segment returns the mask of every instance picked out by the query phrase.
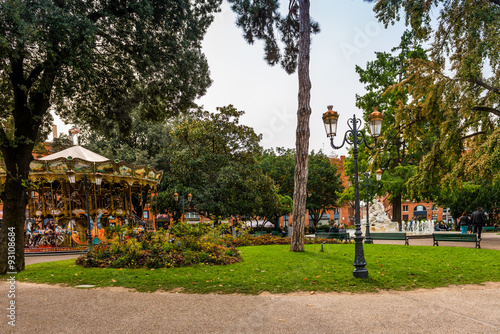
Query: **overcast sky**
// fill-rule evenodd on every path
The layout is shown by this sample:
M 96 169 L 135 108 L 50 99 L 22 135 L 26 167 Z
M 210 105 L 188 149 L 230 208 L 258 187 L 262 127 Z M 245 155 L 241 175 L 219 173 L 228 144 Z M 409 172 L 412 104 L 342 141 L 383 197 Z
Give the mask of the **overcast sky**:
M 243 38 L 242 30 L 235 26 L 236 15 L 231 11 L 228 3 L 224 2 L 220 13 L 216 14 L 215 20 L 210 27 L 203 43 L 203 50 L 208 60 L 213 82 L 206 95 L 197 101 L 209 111 L 215 112 L 216 107 L 232 104 L 239 110 L 246 111 L 240 122 L 254 128 L 256 132 L 263 135 L 262 145 L 266 148 L 275 147 L 295 148 L 296 113 L 297 109 L 298 79 L 296 73 L 289 75 L 279 66 L 271 67 L 265 63 L 262 42 L 257 42 L 253 45 L 248 45 Z M 402 23 L 385 29 L 376 19 L 372 9 L 373 5 L 359 0 L 341 1 L 317 0 L 311 2 L 311 17 L 320 24 L 321 32 L 312 36 L 310 74 L 312 84 L 311 99 L 312 114 L 310 120 L 311 135 L 310 140 L 310 150 L 323 149 L 326 154 L 346 154 L 346 148 L 334 152 L 327 141 L 321 118 L 322 113 L 327 110 L 327 105 L 331 104 L 340 115 L 338 133 L 335 143 L 340 145 L 347 127 L 347 119 L 355 114 L 360 117 L 363 113 L 355 107 L 355 95 L 365 93 L 355 69 L 355 64 L 365 68 L 368 61 L 374 60 L 376 51 L 387 51 L 399 44 L 400 38 L 405 28 Z M 58 132 L 67 132 L 68 126 L 64 126 L 58 121 Z M 282 0 L 282 5 L 288 5 L 288 0 Z
M 231 104 L 246 113 L 240 122 L 254 128 L 257 133 L 263 134 L 262 144 L 265 148 L 274 147 L 295 148 L 296 117 L 298 88 L 298 78 L 296 73 L 289 75 L 279 66 L 269 67 L 264 60 L 263 44 L 259 42 L 249 46 L 244 39 L 242 30 L 235 26 L 236 16 L 225 1 L 222 9 L 209 29 L 203 44 L 205 54 L 210 66 L 213 83 L 205 96 L 197 101 L 210 111 L 215 111 L 215 107 Z M 359 84 L 359 77 L 355 70 L 355 64 L 365 68 L 367 61 L 374 60 L 376 51 L 388 51 L 399 44 L 401 36 L 405 28 L 403 24 L 389 26 L 387 30 L 377 21 L 372 10 L 373 5 L 359 0 L 343 1 L 317 0 L 311 2 L 311 17 L 320 24 L 321 32 L 312 36 L 310 71 L 312 85 L 310 126 L 311 130 L 310 149 L 315 150 L 323 149 L 327 154 L 332 154 L 324 129 L 321 117 L 330 103 L 340 113 L 338 135 L 334 144 L 339 145 L 347 128 L 347 119 L 355 114 L 360 117 L 363 113 L 355 107 L 355 95 L 364 93 L 363 85 Z M 342 149 L 334 154 L 345 154 L 348 150 Z M 288 0 L 282 0 L 282 4 L 288 5 Z

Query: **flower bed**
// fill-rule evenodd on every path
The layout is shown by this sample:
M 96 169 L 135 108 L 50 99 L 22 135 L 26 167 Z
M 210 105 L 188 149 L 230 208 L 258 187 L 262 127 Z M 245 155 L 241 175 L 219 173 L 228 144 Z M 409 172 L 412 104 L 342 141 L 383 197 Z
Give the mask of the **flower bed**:
M 285 238 L 278 236 L 266 235 L 252 238 L 248 233 L 243 233 L 237 237 L 227 234 L 221 234 L 228 229 L 224 226 L 214 229 L 203 225 L 197 226 L 185 224 L 179 224 L 168 232 L 161 230 L 154 233 L 143 233 L 137 236 L 127 237 L 125 241 L 120 241 L 116 237 L 110 246 L 94 246 L 91 252 L 83 255 L 77 259 L 76 263 L 85 267 L 137 268 L 164 268 L 190 266 L 199 264 L 216 265 L 225 265 L 242 261 L 241 257 L 237 247 L 259 245 L 279 245 L 290 244 L 290 238 Z M 306 238 L 305 244 L 324 243 L 332 244 L 345 242 L 332 239 Z
M 199 264 L 218 265 L 229 264 L 241 261 L 241 257 L 239 251 L 233 247 L 229 247 L 212 243 L 193 236 L 178 236 L 172 237 L 167 234 L 158 232 L 141 238 L 130 238 L 124 242 L 114 241 L 109 247 L 95 246 L 91 252 L 83 255 L 77 259 L 76 263 L 85 267 L 137 268 L 161 268 L 189 266 Z

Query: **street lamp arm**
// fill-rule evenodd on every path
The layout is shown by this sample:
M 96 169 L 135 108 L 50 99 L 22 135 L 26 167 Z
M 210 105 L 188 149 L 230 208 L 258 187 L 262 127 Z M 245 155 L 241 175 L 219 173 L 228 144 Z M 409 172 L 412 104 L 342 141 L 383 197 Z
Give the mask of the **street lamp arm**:
M 368 145 L 368 143 L 367 143 L 364 131 L 360 130 L 359 133 L 360 135 L 361 133 L 362 140 L 361 138 L 358 144 L 360 144 L 364 143 L 366 147 L 370 149 L 374 149 L 377 145 L 377 139 L 378 138 L 374 137 L 374 142 L 373 146 Z
M 334 137 L 330 137 L 330 141 L 331 147 L 335 149 L 339 149 L 343 147 L 344 146 L 346 142 L 350 144 L 353 144 L 348 140 L 348 136 L 352 133 L 351 130 L 348 130 L 345 134 L 342 144 L 339 146 L 335 146 L 334 143 Z

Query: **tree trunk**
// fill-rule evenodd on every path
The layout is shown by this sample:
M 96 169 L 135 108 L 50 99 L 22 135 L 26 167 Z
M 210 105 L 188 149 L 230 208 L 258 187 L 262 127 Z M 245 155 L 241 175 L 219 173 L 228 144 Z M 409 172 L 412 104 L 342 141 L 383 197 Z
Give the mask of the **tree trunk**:
M 392 202 L 393 214 L 392 221 L 397 221 L 398 223 L 398 229 L 401 229 L 401 221 L 402 223 L 401 216 L 401 199 L 402 201 L 401 195 L 398 195 L 393 197 Z
M 3 218 L 2 227 L 0 233 L 0 274 L 5 274 L 11 272 L 19 272 L 23 270 L 25 266 L 24 257 L 24 247 L 25 243 L 24 236 L 25 212 L 28 199 L 26 183 L 29 173 L 29 165 L 32 159 L 32 153 L 33 145 L 18 145 L 17 147 L 3 148 L 2 150 L 7 172 L 5 186 L 4 190 L 0 196 L 3 202 Z
M 308 167 L 308 155 L 310 131 L 309 126 L 309 120 L 311 112 L 310 103 L 310 96 L 311 84 L 309 74 L 310 44 L 310 18 L 309 14 L 310 0 L 299 0 L 300 18 L 300 30 L 299 45 L 298 68 L 299 91 L 298 96 L 297 126 L 296 133 L 296 163 L 294 177 L 293 216 L 293 231 L 291 241 L 291 251 L 304 251 L 304 230 L 306 210 Z

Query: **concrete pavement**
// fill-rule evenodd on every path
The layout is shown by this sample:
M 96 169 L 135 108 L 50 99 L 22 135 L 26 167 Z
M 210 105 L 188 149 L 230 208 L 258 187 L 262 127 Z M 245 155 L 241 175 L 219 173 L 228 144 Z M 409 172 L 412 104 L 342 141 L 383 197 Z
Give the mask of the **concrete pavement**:
M 16 287 L 16 327 L 11 327 L 7 324 L 8 290 L 9 285 L 3 280 L 0 284 L 0 308 L 5 315 L 0 317 L 0 333 L 222 333 L 455 333 L 500 333 L 500 283 L 487 283 L 483 285 L 469 285 L 427 290 L 357 294 L 345 293 L 298 293 L 275 295 L 265 293 L 257 296 L 235 295 L 201 295 L 166 292 L 148 293 L 129 292 L 122 288 L 81 289 L 19 282 Z M 500 236 L 484 234 L 482 248 L 500 249 Z M 410 245 L 427 244 L 429 239 L 410 240 Z M 469 244 L 450 243 L 448 245 L 469 247 Z
M 122 289 L 89 289 L 61 288 L 56 286 L 18 283 L 16 328 L 8 328 L 6 316 L 1 317 L 0 333 L 203 333 L 455 333 L 500 333 L 500 283 L 488 283 L 483 286 L 473 285 L 404 292 L 387 292 L 362 294 L 340 293 L 311 294 L 307 293 L 279 295 L 264 294 L 257 296 L 227 295 L 202 295 L 175 293 L 145 293 L 129 292 Z M 6 296 L 6 282 L 1 282 L 0 295 Z M 6 298 L 2 298 L 2 310 L 6 314 Z

